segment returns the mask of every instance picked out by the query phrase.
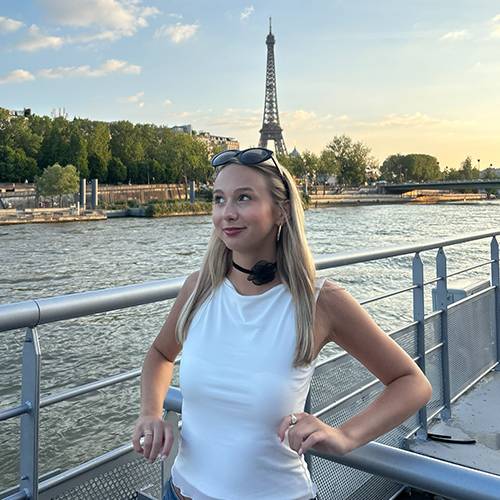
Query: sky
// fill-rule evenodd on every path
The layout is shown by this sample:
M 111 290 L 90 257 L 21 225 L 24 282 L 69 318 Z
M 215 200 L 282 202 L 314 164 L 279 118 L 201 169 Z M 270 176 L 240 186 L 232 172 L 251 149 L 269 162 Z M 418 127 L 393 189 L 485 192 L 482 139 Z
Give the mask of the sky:
M 499 0 L 310 0 L 226 1 L 110 0 L 0 0 L 0 106 L 10 109 L 30 108 L 37 115 L 50 115 L 53 109 L 64 108 L 69 118 L 78 117 L 108 121 L 125 120 L 171 126 L 190 123 L 194 129 L 237 138 L 242 148 L 258 145 L 263 113 L 266 64 L 266 40 L 271 16 L 275 43 L 278 107 L 286 148 L 320 153 L 335 136 L 344 134 L 367 145 L 380 164 L 390 154 L 426 153 L 437 157 L 441 167 L 458 168 L 467 155 L 481 168 L 500 165 L 500 5 Z

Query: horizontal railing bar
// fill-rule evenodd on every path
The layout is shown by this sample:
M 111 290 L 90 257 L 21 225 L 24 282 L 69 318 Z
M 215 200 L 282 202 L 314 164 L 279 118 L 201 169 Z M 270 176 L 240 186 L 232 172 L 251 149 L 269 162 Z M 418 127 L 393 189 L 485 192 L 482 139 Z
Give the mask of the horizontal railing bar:
M 498 493 L 500 489 L 500 476 L 406 450 L 372 441 L 344 455 L 332 455 L 321 453 L 311 450 L 311 454 L 318 457 L 391 479 L 425 491 L 459 500 L 498 500 Z
M 467 268 L 462 269 L 458 271 L 451 273 L 447 273 L 447 278 L 472 270 L 490 264 L 495 261 L 491 259 L 486 261 Z
M 316 259 L 316 269 L 325 269 L 333 267 L 338 267 L 391 257 L 406 255 L 414 253 L 467 242 L 494 236 L 500 234 L 500 230 L 490 231 L 471 233 L 462 237 L 431 241 L 427 243 L 395 247 L 384 250 L 369 250 L 360 252 L 344 254 L 335 254 L 335 257 L 331 256 L 320 257 Z
M 439 342 L 439 343 L 425 351 L 425 356 L 426 356 L 444 345 L 444 342 Z
M 25 403 L 24 404 L 4 409 L 0 411 L 0 421 L 4 421 L 14 417 L 19 416 L 23 414 L 31 412 L 31 406 Z
M 143 283 L 99 290 L 82 292 L 9 304 L 0 305 L 0 332 L 19 328 L 30 327 L 62 320 L 71 319 L 134 306 L 171 299 L 176 297 L 186 277 L 180 277 L 164 280 L 156 280 Z M 384 250 L 371 250 L 343 255 L 327 256 L 317 258 L 315 263 L 318 270 L 339 267 L 363 262 L 404 255 L 417 252 L 476 240 L 493 236 L 500 234 L 500 230 L 492 231 L 490 230 L 471 234 L 458 238 L 433 241 L 424 244 L 394 247 Z
M 111 386 L 134 378 L 141 375 L 142 367 L 125 373 L 114 375 L 110 377 L 79 386 L 59 393 L 42 398 L 40 402 L 40 408 L 48 406 L 63 401 L 67 400 L 80 395 L 95 391 L 104 387 Z
M 412 286 L 394 291 L 378 296 L 364 300 L 365 301 L 359 301 L 360 305 L 364 305 L 368 303 L 387 298 L 404 292 L 414 290 L 412 289 L 418 288 L 418 285 L 412 285 Z
M 485 376 L 496 367 L 499 363 L 498 361 L 493 364 L 493 365 L 483 372 L 478 376 L 464 388 L 452 398 L 451 398 L 450 402 L 453 403 L 462 395 L 466 392 L 475 384 Z
M 0 332 L 25 327 L 34 327 L 38 325 L 75 318 L 171 299 L 176 297 L 186 278 L 180 277 L 163 280 L 155 280 L 144 283 L 76 293 L 9 304 L 0 305 Z
M 475 299 L 487 293 L 496 288 L 495 285 L 490 285 L 488 287 L 478 291 L 471 295 L 464 297 L 461 299 L 454 302 L 453 302 L 447 306 L 447 310 L 449 311 L 457 307 L 470 300 Z
M 106 463 L 122 456 L 133 450 L 133 446 L 130 442 L 115 449 L 105 453 L 86 462 L 78 465 L 55 476 L 40 482 L 39 485 L 39 494 L 49 489 L 59 485 L 84 473 L 93 470 Z

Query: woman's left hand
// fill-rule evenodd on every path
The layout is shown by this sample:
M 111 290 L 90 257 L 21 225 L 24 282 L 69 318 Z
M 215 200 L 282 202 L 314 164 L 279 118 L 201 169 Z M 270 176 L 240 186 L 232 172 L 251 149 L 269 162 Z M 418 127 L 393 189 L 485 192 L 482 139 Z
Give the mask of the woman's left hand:
M 278 436 L 283 442 L 287 429 L 290 448 L 302 454 L 312 448 L 320 453 L 342 455 L 354 449 L 354 445 L 343 431 L 336 427 L 331 427 L 316 417 L 308 413 L 295 413 L 297 420 L 296 424 L 290 426 L 290 414 L 283 418 L 278 429 Z

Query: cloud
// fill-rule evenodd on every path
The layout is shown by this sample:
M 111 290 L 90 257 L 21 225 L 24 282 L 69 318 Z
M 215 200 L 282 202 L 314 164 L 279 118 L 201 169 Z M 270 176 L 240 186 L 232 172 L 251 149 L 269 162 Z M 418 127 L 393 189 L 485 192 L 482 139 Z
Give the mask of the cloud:
M 119 102 L 130 103 L 137 104 L 138 107 L 141 108 L 143 107 L 145 103 L 144 103 L 143 99 L 142 99 L 144 95 L 144 91 L 141 91 L 136 94 L 123 98 L 118 99 Z
M 103 63 L 99 68 L 92 68 L 88 65 L 65 67 L 60 67 L 43 69 L 38 72 L 39 76 L 53 79 L 67 77 L 74 77 L 78 76 L 83 77 L 102 77 L 113 73 L 132 74 L 139 74 L 141 71 L 141 67 L 136 65 L 129 64 L 128 62 L 114 59 L 109 59 Z
M 0 16 L 0 34 L 5 34 L 10 33 L 16 31 L 21 28 L 21 27 L 25 25 L 21 22 L 10 18 Z
M 10 72 L 4 77 L 0 77 L 0 84 L 4 84 L 20 82 L 30 81 L 35 79 L 34 75 L 27 71 L 22 69 L 18 69 Z
M 182 19 L 183 17 L 183 15 L 181 14 L 174 13 L 170 13 L 166 15 L 169 17 L 170 17 L 178 19 Z
M 247 19 L 254 11 L 254 6 L 252 5 L 250 6 L 245 8 L 240 14 L 240 20 L 243 21 Z
M 169 37 L 172 42 L 177 44 L 185 41 L 194 36 L 199 28 L 199 24 L 185 24 L 177 23 L 174 25 L 165 25 L 156 30 L 155 35 L 156 38 L 165 37 Z
M 57 49 L 61 47 L 64 43 L 64 39 L 60 37 L 47 35 L 43 34 L 38 26 L 32 25 L 28 30 L 28 34 L 24 41 L 23 41 L 16 46 L 21 50 L 30 52 L 42 49 L 49 48 Z
M 442 41 L 457 41 L 461 40 L 470 39 L 471 37 L 470 33 L 466 30 L 462 30 L 460 31 L 455 31 L 449 32 L 440 37 L 441 42 Z
M 453 128 L 466 126 L 467 127 L 474 125 L 472 122 L 457 120 L 452 120 L 434 117 L 428 115 L 420 112 L 416 112 L 412 114 L 391 114 L 387 115 L 380 120 L 368 122 L 355 122 L 354 126 L 365 128 L 377 128 L 381 129 L 390 128 L 399 128 L 403 129 L 414 128 L 427 128 L 436 127 Z
M 88 42 L 103 40 L 116 40 L 122 37 L 134 35 L 138 29 L 148 27 L 148 18 L 158 15 L 160 11 L 155 7 L 143 6 L 141 0 L 81 0 L 77 2 L 70 2 L 66 0 L 39 0 L 46 10 L 51 20 L 62 25 L 83 28 L 96 26 L 103 31 L 85 36 L 71 38 L 69 43 Z
M 492 29 L 491 34 L 490 32 L 491 37 L 498 38 L 500 38 L 500 13 L 492 18 L 490 22 L 492 25 Z
M 169 106 L 173 104 L 171 100 L 169 99 L 165 99 L 163 103 L 164 106 Z

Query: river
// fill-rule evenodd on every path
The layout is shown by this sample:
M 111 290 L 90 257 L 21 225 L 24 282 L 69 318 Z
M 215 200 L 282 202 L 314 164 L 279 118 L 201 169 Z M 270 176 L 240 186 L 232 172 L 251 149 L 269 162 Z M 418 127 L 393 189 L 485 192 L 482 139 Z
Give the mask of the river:
M 0 226 L 0 304 L 183 276 L 199 267 L 212 228 L 210 215 L 152 219 L 122 218 L 91 222 Z M 47 395 L 141 366 L 145 353 L 164 322 L 172 300 L 88 317 L 39 326 L 41 353 L 41 396 Z M 458 236 L 477 231 L 498 228 L 499 200 L 458 204 L 426 204 L 384 205 L 322 208 L 306 210 L 306 234 L 314 256 L 383 248 Z M 139 409 L 139 378 L 42 409 L 40 420 L 40 474 L 80 463 L 129 441 Z M 359 300 L 411 285 L 411 255 L 320 272 L 346 288 Z M 21 374 L 20 365 L 24 331 L 0 332 L 0 409 L 19 404 Z M 19 417 L 0 424 L 0 491 L 18 482 L 19 440 Z M 386 332 L 411 320 L 411 293 L 404 293 L 365 307 Z M 448 271 L 452 272 L 489 259 L 489 239 L 444 249 L 449 257 Z M 434 278 L 434 251 L 422 252 L 426 279 Z M 489 265 L 467 273 L 466 277 L 488 277 Z M 338 352 L 337 347 L 330 344 L 319 354 L 322 358 Z M 426 287 L 426 313 L 431 312 L 430 287 Z M 173 384 L 179 383 L 176 368 Z

